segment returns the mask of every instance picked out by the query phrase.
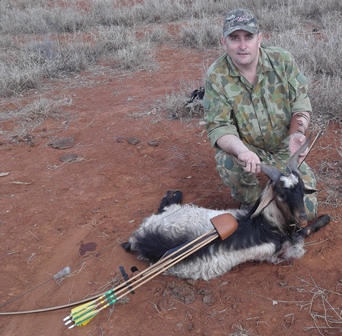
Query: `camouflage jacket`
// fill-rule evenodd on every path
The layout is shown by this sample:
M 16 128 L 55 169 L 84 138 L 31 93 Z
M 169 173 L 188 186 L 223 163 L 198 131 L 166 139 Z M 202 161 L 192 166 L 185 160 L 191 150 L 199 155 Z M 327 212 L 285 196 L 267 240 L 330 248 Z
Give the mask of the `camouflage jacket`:
M 307 91 L 307 80 L 297 67 L 292 56 L 286 51 L 280 48 L 261 46 L 260 50 L 257 74 L 257 80 L 255 85 L 250 84 L 239 72 L 228 56 L 224 54 L 212 64 L 208 70 L 205 85 L 205 94 L 203 103 L 208 134 L 212 146 L 216 146 L 216 141 L 224 135 L 229 134 L 236 135 L 245 143 L 270 152 L 274 152 L 287 146 L 283 140 L 287 139 L 292 113 L 300 111 L 306 111 L 311 112 L 311 106 Z

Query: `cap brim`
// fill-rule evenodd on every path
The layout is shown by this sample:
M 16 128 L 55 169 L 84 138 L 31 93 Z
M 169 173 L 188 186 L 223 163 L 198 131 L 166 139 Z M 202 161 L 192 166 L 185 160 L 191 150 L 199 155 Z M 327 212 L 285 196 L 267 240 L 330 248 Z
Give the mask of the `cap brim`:
M 255 28 L 250 27 L 246 26 L 235 26 L 228 30 L 223 33 L 224 39 L 232 33 L 236 31 L 241 30 L 249 32 L 256 35 L 257 34 L 260 32 Z

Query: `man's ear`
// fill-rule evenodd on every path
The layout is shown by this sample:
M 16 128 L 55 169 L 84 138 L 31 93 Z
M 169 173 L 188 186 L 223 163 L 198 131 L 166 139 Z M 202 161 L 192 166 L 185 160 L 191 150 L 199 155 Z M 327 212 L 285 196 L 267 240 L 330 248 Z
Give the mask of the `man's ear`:
M 222 34 L 220 37 L 220 41 L 223 46 L 225 43 L 225 38 Z
M 258 42 L 259 48 L 261 46 L 262 40 L 262 33 L 258 33 Z

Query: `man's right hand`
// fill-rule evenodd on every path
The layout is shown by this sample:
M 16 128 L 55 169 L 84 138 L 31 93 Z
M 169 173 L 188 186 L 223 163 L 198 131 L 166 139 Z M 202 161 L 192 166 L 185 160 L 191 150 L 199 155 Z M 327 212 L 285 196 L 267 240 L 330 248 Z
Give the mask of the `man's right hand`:
M 254 174 L 262 172 L 261 171 L 260 164 L 260 160 L 259 158 L 254 152 L 250 151 L 247 151 L 240 153 L 237 158 L 241 161 L 245 162 L 247 166 L 243 167 L 244 171 L 254 173 Z
M 245 163 L 245 166 L 242 168 L 247 172 L 256 173 L 260 173 L 261 169 L 260 168 L 260 160 L 258 156 L 253 152 L 249 150 L 246 146 L 237 136 L 233 135 L 225 135 L 220 138 L 217 141 L 218 146 L 222 149 L 228 153 L 233 155 L 239 160 Z

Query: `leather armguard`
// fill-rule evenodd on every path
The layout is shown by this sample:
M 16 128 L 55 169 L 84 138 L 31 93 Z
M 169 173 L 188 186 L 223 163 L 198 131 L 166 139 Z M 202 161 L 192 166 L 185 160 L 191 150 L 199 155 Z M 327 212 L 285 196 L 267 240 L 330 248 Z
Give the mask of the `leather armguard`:
M 291 118 L 290 133 L 291 134 L 296 133 L 294 132 L 299 132 L 303 134 L 305 134 L 309 126 L 310 120 L 310 116 L 306 115 L 305 113 L 299 112 L 294 114 L 293 114 Z

